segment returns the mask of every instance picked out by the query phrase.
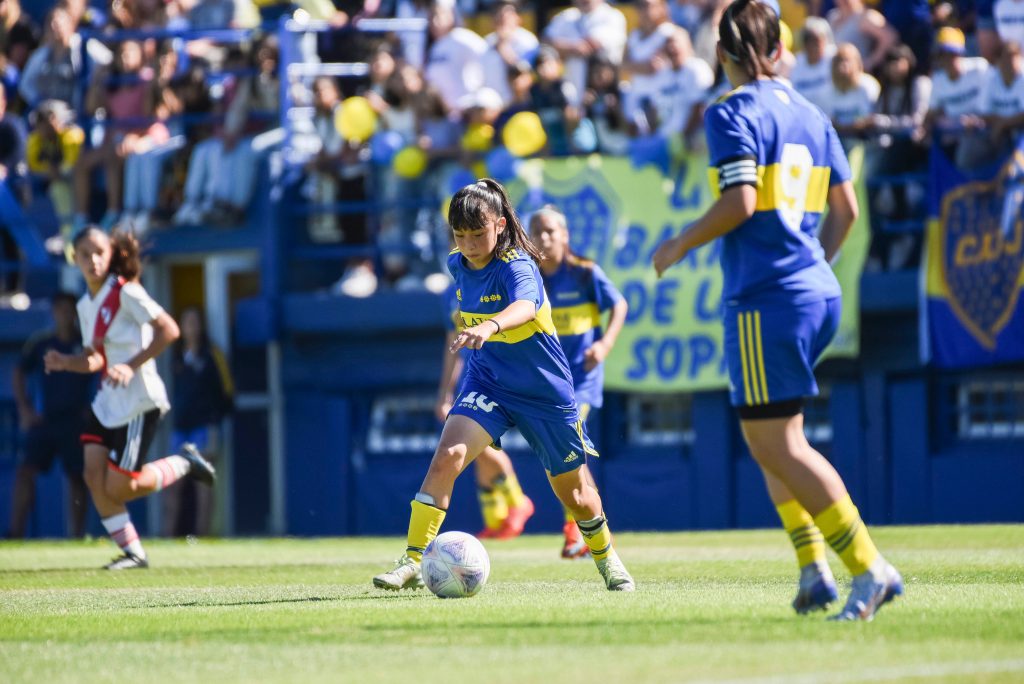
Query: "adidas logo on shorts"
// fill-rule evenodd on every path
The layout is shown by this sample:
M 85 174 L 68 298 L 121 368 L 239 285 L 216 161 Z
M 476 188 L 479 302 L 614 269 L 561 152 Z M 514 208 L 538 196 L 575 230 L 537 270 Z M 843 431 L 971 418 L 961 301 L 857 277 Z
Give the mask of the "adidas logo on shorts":
M 565 463 L 570 463 L 578 459 L 579 455 L 575 451 L 571 451 L 570 453 L 564 460 Z

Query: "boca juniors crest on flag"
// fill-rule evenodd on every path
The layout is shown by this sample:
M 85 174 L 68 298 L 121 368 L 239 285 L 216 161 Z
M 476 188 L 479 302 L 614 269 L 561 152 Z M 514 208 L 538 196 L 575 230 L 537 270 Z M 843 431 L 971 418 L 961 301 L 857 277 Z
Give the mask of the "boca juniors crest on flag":
M 1024 359 L 1024 254 L 1024 140 L 1008 156 L 985 169 L 971 173 L 961 171 L 936 147 L 931 154 L 930 220 L 928 230 L 924 301 L 921 309 L 925 324 L 922 330 L 925 359 L 943 368 L 960 368 L 1001 363 Z

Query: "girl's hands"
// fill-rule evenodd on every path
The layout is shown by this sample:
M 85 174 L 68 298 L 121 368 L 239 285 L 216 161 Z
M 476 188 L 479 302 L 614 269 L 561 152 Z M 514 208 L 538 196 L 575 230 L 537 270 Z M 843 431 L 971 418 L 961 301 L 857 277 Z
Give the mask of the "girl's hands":
M 584 352 L 584 369 L 587 373 L 592 370 L 600 364 L 607 356 L 609 350 L 602 340 L 599 340 Z
M 450 348 L 451 353 L 457 353 L 461 348 L 476 349 L 480 349 L 483 345 L 491 336 L 497 332 L 497 326 L 488 320 L 480 324 L 465 329 L 458 334 Z
M 134 376 L 134 371 L 128 364 L 118 364 L 108 368 L 106 382 L 115 387 L 124 387 L 128 385 Z
M 686 250 L 680 235 L 666 240 L 657 248 L 653 255 L 652 260 L 654 266 L 657 272 L 657 276 L 660 278 L 668 268 L 683 258 L 686 254 Z
M 43 358 L 44 364 L 44 369 L 46 373 L 66 371 L 67 367 L 68 356 L 53 349 L 47 351 Z

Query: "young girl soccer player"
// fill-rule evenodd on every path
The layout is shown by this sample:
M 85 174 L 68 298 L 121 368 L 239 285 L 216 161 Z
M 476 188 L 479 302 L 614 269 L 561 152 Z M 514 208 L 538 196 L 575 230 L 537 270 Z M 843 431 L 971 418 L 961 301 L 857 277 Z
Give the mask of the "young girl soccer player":
M 192 445 L 184 445 L 180 454 L 142 465 L 161 415 L 170 409 L 165 390 L 153 360 L 179 336 L 179 326 L 146 292 L 137 280 L 141 272 L 138 243 L 132 235 L 116 232 L 109 236 L 96 227 L 87 227 L 74 238 L 75 259 L 88 287 L 77 306 L 84 347 L 82 354 L 70 355 L 51 350 L 44 358 L 46 372 L 104 373 L 104 378 L 81 437 L 84 450 L 84 477 L 104 526 L 124 554 L 104 567 L 113 571 L 149 567 L 146 555 L 125 506 L 126 502 L 165 488 L 188 474 L 207 484 L 213 483 L 214 470 Z
M 824 541 L 829 542 L 853 576 L 851 594 L 837 620 L 871 619 L 879 607 L 904 591 L 900 575 L 878 552 L 837 471 L 807 441 L 803 433 L 802 397 L 818 394 L 812 368 L 838 328 L 841 290 L 829 266 L 859 212 L 847 161 L 834 128 L 820 110 L 773 76 L 773 63 L 779 52 L 779 19 L 771 9 L 755 0 L 738 0 L 727 7 L 719 26 L 718 58 L 735 90 L 721 98 L 704 115 L 713 183 L 721 195 L 704 216 L 658 247 L 652 259 L 659 275 L 698 246 L 722 236 L 725 342 L 732 403 L 736 405 L 746 443 L 764 472 L 768 490 L 796 550 L 801 569 L 800 588 L 793 607 L 800 613 L 825 608 L 838 594 L 825 558 Z M 823 222 L 820 217 L 827 203 L 829 211 Z
M 511 539 L 521 534 L 527 521 L 534 514 L 534 505 L 522 490 L 510 459 L 503 450 L 489 446 L 478 455 L 474 462 L 478 496 L 485 527 L 477 536 L 484 539 Z M 471 350 L 464 348 L 457 354 L 451 354 L 448 350 L 454 343 L 461 325 L 460 308 L 457 296 L 458 289 L 454 284 L 449 288 L 446 345 L 435 412 L 439 420 L 444 422 L 453 405 L 467 367 L 465 362 Z
M 551 302 L 552 317 L 560 343 L 569 363 L 581 418 L 585 423 L 592 408 L 600 408 L 603 402 L 603 364 L 626 320 L 629 305 L 597 264 L 574 255 L 569 246 L 569 235 L 566 217 L 553 206 L 545 206 L 530 216 L 530 237 L 542 255 L 540 267 L 545 289 Z M 589 555 L 589 549 L 581 538 L 571 510 L 567 506 L 562 557 L 575 558 Z M 602 332 L 602 314 L 611 311 L 606 329 Z
M 546 467 L 550 484 L 561 502 L 571 509 L 609 591 L 633 591 L 634 582 L 614 550 L 599 496 L 586 469 L 586 455 L 596 455 L 580 418 L 573 391 L 572 376 L 555 332 L 538 265 L 539 254 L 528 238 L 500 183 L 486 179 L 462 188 L 452 199 L 448 216 L 457 247 L 449 257 L 448 267 L 455 278 L 463 326 L 450 350 L 471 349 L 465 380 L 447 419 L 439 443 L 420 490 L 413 499 L 406 552 L 391 570 L 374 577 L 374 586 L 390 590 L 423 587 L 420 566 L 423 551 L 440 530 L 456 478 L 469 463 L 515 424 Z

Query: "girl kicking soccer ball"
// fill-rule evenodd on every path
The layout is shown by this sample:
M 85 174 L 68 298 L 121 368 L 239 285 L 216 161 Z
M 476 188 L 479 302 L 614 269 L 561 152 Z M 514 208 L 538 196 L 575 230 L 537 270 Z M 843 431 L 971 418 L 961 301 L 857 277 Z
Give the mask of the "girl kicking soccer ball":
M 450 350 L 471 349 L 465 377 L 424 480 L 413 501 L 405 553 L 391 570 L 374 577 L 374 586 L 389 590 L 423 587 L 419 562 L 425 549 L 441 528 L 456 478 L 475 457 L 513 426 L 517 426 L 544 466 L 555 495 L 571 510 L 609 591 L 632 591 L 635 583 L 614 550 L 599 495 L 586 468 L 587 454 L 597 456 L 581 422 L 573 390 L 572 376 L 555 331 L 537 263 L 540 256 L 523 229 L 501 184 L 488 178 L 460 189 L 452 199 L 448 217 L 457 247 L 449 257 L 448 266 L 455 279 L 463 326 Z
M 209 485 L 215 478 L 214 470 L 192 445 L 185 444 L 180 453 L 141 466 L 161 416 L 170 408 L 154 359 L 180 335 L 178 325 L 146 292 L 137 280 L 142 271 L 138 243 L 132 235 L 116 232 L 109 236 L 96 227 L 86 227 L 74 239 L 75 260 L 84 277 L 88 289 L 77 305 L 84 350 L 80 355 L 66 355 L 51 349 L 44 358 L 46 372 L 104 373 L 81 439 L 84 449 L 84 477 L 104 527 L 124 553 L 104 567 L 113 571 L 149 567 L 146 555 L 125 506 L 126 502 L 163 489 L 187 475 Z

